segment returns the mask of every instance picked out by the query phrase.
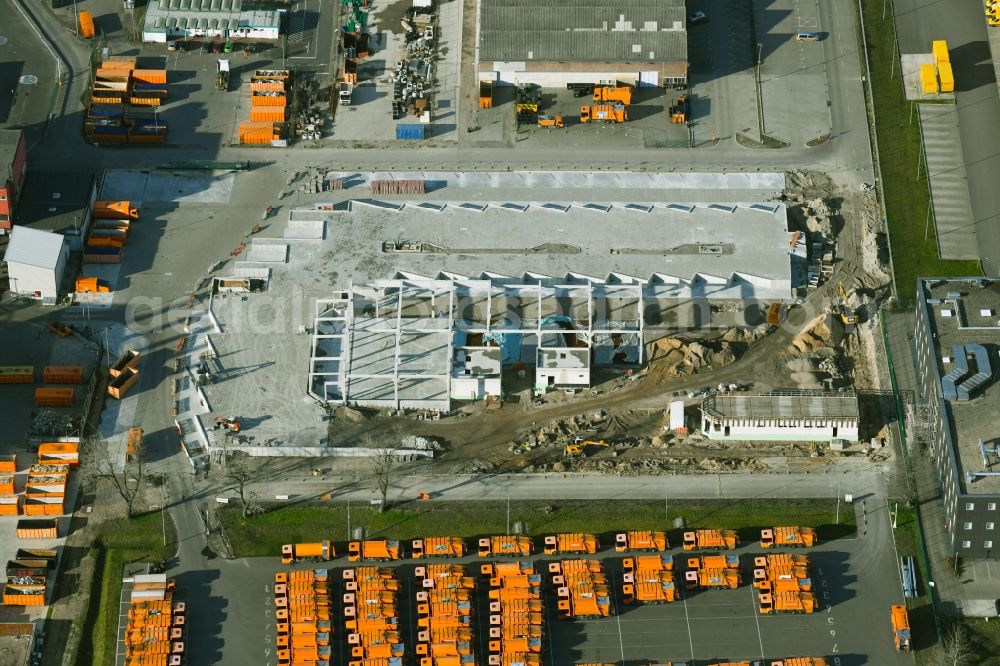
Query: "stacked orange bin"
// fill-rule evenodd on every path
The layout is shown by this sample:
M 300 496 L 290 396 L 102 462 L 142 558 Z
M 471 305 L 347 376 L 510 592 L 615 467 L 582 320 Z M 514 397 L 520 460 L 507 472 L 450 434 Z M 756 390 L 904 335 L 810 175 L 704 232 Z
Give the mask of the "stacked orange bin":
M 449 565 L 435 564 L 415 568 L 415 573 L 421 589 L 416 593 L 418 628 L 416 652 L 419 658 L 419 666 L 474 666 L 476 662 L 473 649 L 474 642 L 472 620 L 474 599 L 475 579 L 466 575 L 465 569 L 460 565 Z
M 277 656 L 279 664 L 328 666 L 332 652 L 330 645 L 331 631 L 331 601 L 328 571 L 323 569 L 283 572 L 275 574 L 274 598 L 277 635 Z
M 670 603 L 676 600 L 679 596 L 674 577 L 673 557 L 668 555 L 645 555 L 623 559 L 623 575 L 622 598 L 625 603 Z
M 20 515 L 20 503 L 21 499 L 19 495 L 15 494 L 15 475 L 17 470 L 16 457 L 15 453 L 6 455 L 0 455 L 0 515 Z
M 64 506 L 67 483 L 71 465 L 64 463 L 33 464 L 29 469 L 25 487 L 24 504 L 24 514 L 30 516 L 53 515 L 62 515 L 66 512 Z
M 159 107 L 168 96 L 166 70 L 152 70 L 136 69 L 136 57 L 114 56 L 101 63 L 92 80 L 90 111 L 84 123 L 85 136 L 95 144 L 111 144 L 165 143 L 167 128 L 166 122 L 154 115 L 150 117 L 145 113 L 134 113 L 125 105 L 144 107 Z
M 801 613 L 812 614 L 818 607 L 818 598 L 812 590 L 812 584 L 808 572 L 809 560 L 807 556 L 784 553 L 776 553 L 755 557 L 754 561 L 753 584 L 758 590 L 759 611 L 763 614 L 782 613 Z
M 43 465 L 53 464 L 60 465 L 68 465 L 71 470 L 78 468 L 80 463 L 79 452 L 79 442 L 45 442 L 40 444 L 38 448 L 38 464 Z
M 549 570 L 557 596 L 557 611 L 560 619 L 598 618 L 611 616 L 614 612 L 611 602 L 611 590 L 601 562 L 597 560 L 576 559 L 549 563 Z
M 132 226 L 139 222 L 139 211 L 128 201 L 109 201 L 99 200 L 94 203 L 91 230 L 84 248 L 85 261 L 104 263 L 117 263 L 130 236 Z M 92 291 L 103 291 L 95 277 Z
M 392 569 L 377 567 L 359 567 L 343 570 L 344 589 L 343 600 L 343 611 L 345 628 L 350 655 L 348 666 L 402 666 L 405 655 L 405 647 L 400 634 L 397 603 L 399 583 Z
M 250 101 L 251 107 L 248 121 L 240 123 L 239 130 L 240 143 L 250 145 L 272 145 L 272 142 L 284 140 L 286 133 L 286 124 L 289 120 L 287 109 L 288 101 L 289 70 L 269 70 L 261 69 L 254 72 L 249 83 Z
M 489 582 L 489 634 L 487 663 L 491 666 L 513 666 L 518 663 L 527 666 L 541 666 L 541 656 L 544 633 L 544 605 L 541 587 L 541 578 L 529 561 L 514 561 L 481 565 L 481 573 Z
M 6 571 L 6 582 L 3 593 L 3 603 L 7 605 L 22 606 L 40 606 L 45 604 L 47 585 L 48 571 L 55 566 L 55 552 L 38 550 L 30 553 L 31 557 L 19 557 L 15 560 L 7 562 Z
M 0 384 L 30 384 L 34 383 L 34 366 L 0 366 Z
M 125 666 L 182 666 L 185 650 L 184 638 L 186 610 L 185 603 L 174 599 L 175 580 L 161 580 L 157 582 L 136 583 L 132 595 L 124 639 L 126 651 Z

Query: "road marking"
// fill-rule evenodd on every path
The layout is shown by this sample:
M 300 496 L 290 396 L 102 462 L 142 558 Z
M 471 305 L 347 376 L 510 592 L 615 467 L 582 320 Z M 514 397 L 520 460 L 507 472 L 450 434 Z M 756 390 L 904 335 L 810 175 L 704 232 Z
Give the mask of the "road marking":
M 689 644 L 691 652 L 691 659 L 694 660 L 695 658 L 695 654 L 693 646 L 693 638 L 691 628 L 690 618 L 688 612 L 688 607 L 686 601 L 686 595 L 682 597 L 683 605 L 684 603 L 685 616 L 686 620 L 689 639 Z
M 757 610 L 757 606 L 754 592 L 754 588 L 752 585 L 749 587 L 751 599 L 751 604 L 755 612 L 754 617 L 757 630 L 762 660 L 764 657 L 764 651 L 760 626 Z
M 625 661 L 625 657 L 622 630 L 620 618 L 620 612 L 615 613 L 617 624 L 619 641 L 620 645 L 621 657 L 623 664 Z M 619 606 L 616 610 L 620 611 L 620 602 L 618 598 L 617 585 L 612 586 L 613 595 L 615 600 L 616 606 Z

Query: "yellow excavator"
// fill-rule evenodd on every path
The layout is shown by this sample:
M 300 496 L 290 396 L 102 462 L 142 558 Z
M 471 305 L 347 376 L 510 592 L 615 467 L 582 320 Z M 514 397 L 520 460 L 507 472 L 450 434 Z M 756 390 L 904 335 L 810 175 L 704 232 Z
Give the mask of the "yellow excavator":
M 581 440 L 564 446 L 564 457 L 578 457 L 588 455 L 593 448 L 608 448 L 610 445 L 603 440 L 596 441 L 590 440 Z
M 856 313 L 847 306 L 847 295 L 842 283 L 838 281 L 838 289 L 839 301 L 835 307 L 835 313 L 838 314 L 841 320 L 844 325 L 855 325 L 857 321 Z

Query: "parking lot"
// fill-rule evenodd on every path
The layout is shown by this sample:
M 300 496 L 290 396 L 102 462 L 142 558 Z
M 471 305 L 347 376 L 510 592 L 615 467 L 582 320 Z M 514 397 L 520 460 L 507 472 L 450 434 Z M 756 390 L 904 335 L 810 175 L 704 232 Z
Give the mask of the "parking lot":
M 547 573 L 543 574 L 546 611 L 546 626 L 542 662 L 546 666 L 593 662 L 635 665 L 681 660 L 694 666 L 704 666 L 716 661 L 807 656 L 824 656 L 831 666 L 912 664 L 911 655 L 895 653 L 889 629 L 888 608 L 903 599 L 885 509 L 872 510 L 867 523 L 859 516 L 859 537 L 823 542 L 809 551 L 812 580 L 821 606 L 816 614 L 760 616 L 756 607 L 756 590 L 747 582 L 752 554 L 761 551 L 756 542 L 739 550 L 745 583 L 735 590 L 684 592 L 681 600 L 671 604 L 626 606 L 621 603 L 621 556 L 605 550 L 600 555 L 613 588 L 616 615 L 598 620 L 565 621 L 555 620 L 554 599 Z M 283 569 L 276 557 L 222 561 L 217 571 L 191 571 L 177 575 L 179 588 L 184 590 L 191 609 L 189 651 L 217 664 L 257 663 L 275 665 L 272 574 Z M 398 604 L 401 630 L 410 655 L 415 644 L 413 561 L 398 564 L 397 575 L 402 582 Z M 477 655 L 485 655 L 484 620 L 488 614 L 485 589 L 478 588 Z M 338 586 L 332 618 L 341 642 L 344 638 Z M 346 562 L 342 559 L 334 561 L 330 580 L 339 581 Z M 683 570 L 687 555 L 676 546 L 669 551 Z M 470 575 L 478 574 L 479 558 L 463 558 Z M 336 664 L 346 664 L 342 645 L 337 643 Z M 535 571 L 546 571 L 545 562 L 558 558 L 537 558 Z M 921 637 L 915 637 L 916 647 L 925 645 Z M 295 566 L 304 569 L 316 567 L 305 563 Z

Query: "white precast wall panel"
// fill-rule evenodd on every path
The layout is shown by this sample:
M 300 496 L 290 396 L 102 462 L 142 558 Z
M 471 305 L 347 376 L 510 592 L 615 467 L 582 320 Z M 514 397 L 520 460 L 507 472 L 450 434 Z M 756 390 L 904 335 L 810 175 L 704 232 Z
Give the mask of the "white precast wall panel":
M 563 88 L 569 83 L 590 83 L 595 84 L 608 81 L 613 81 L 637 85 L 639 77 L 639 72 L 553 72 L 499 71 L 485 70 L 480 73 L 480 80 L 491 80 L 495 73 L 498 85 L 516 85 L 528 83 L 532 83 L 544 88 Z M 654 77 L 658 74 L 653 72 Z
M 8 268 L 11 288 L 14 292 L 24 294 L 33 294 L 37 291 L 40 298 L 57 298 L 58 281 L 54 270 L 30 265 L 10 262 Z

